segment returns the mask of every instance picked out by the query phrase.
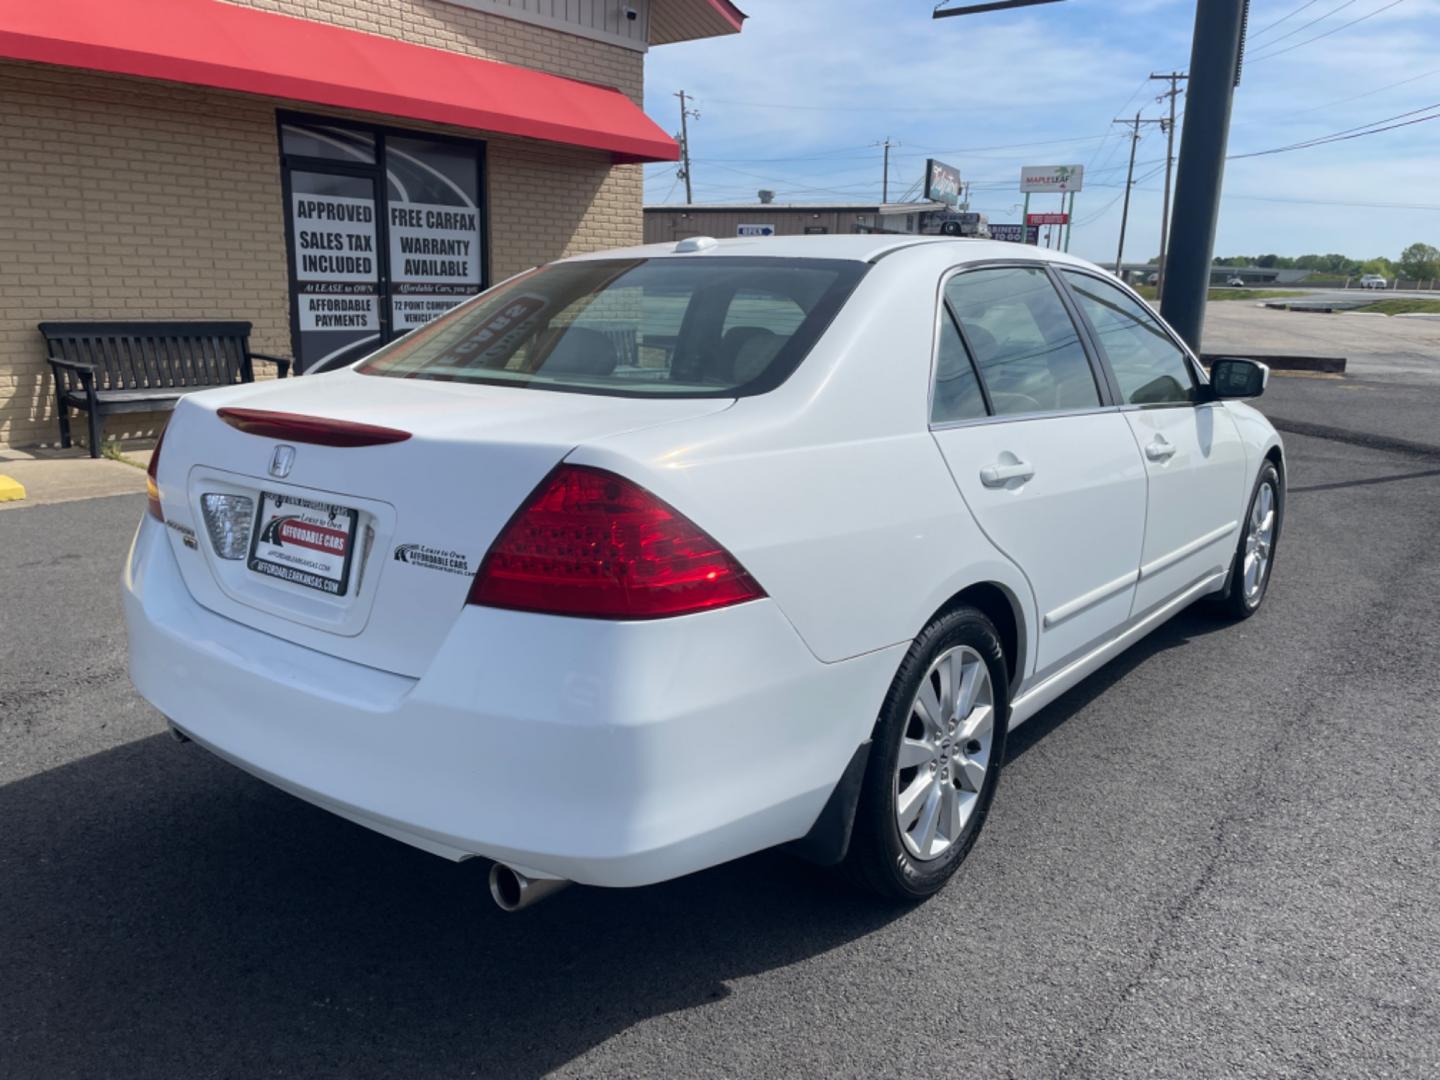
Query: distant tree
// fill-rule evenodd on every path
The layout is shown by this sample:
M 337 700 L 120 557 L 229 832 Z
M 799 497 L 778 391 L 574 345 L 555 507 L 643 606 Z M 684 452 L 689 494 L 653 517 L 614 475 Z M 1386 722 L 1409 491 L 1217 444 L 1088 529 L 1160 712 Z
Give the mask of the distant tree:
M 1415 279 L 1431 279 L 1440 277 L 1440 250 L 1429 244 L 1418 242 L 1410 245 L 1401 253 L 1398 268 L 1402 276 Z
M 1248 267 L 1254 265 L 1254 260 L 1249 256 L 1242 256 L 1216 257 L 1213 262 L 1218 265 L 1241 267 Z
M 1255 258 L 1254 265 L 1261 268 L 1272 269 L 1290 269 L 1296 266 L 1295 260 L 1274 254 L 1263 254 Z
M 1389 258 L 1377 257 L 1364 261 L 1359 268 L 1359 272 L 1363 274 L 1375 274 L 1389 278 L 1396 277 L 1396 268 Z

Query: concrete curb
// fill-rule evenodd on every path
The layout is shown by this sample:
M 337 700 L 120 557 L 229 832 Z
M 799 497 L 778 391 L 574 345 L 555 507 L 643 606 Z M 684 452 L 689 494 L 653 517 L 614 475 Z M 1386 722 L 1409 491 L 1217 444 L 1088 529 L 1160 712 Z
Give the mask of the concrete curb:
M 1267 365 L 1274 371 L 1299 371 L 1332 374 L 1344 374 L 1348 360 L 1344 357 L 1279 354 L 1268 355 L 1233 352 L 1223 353 L 1202 353 L 1200 359 L 1207 368 L 1211 366 L 1214 360 L 1222 356 L 1250 359 Z

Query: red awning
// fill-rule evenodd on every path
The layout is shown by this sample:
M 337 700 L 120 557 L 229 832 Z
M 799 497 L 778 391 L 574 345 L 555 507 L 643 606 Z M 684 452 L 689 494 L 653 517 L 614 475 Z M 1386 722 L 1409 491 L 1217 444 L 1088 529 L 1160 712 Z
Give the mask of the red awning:
M 211 0 L 36 0 L 0 5 L 0 57 L 172 81 L 365 111 L 607 151 L 619 162 L 668 161 L 678 158 L 676 143 L 619 90 L 356 31 Z

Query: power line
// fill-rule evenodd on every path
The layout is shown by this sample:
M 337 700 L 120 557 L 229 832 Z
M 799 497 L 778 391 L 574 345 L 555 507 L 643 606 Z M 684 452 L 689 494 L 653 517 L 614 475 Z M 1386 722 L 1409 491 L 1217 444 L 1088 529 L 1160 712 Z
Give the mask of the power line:
M 1440 118 L 1440 112 L 1407 120 L 1403 118 L 1434 109 L 1440 109 L 1440 102 L 1353 128 L 1284 146 L 1240 154 L 1228 155 L 1226 160 L 1232 160 L 1271 155 L 1319 146 L 1341 141 L 1346 141 Z
M 1390 0 L 1392 1 L 1365 15 L 1295 44 L 1272 52 L 1268 52 L 1252 58 L 1252 62 L 1272 58 L 1294 50 L 1339 32 L 1382 13 L 1405 1 L 1403 0 Z
M 1243 200 L 1351 208 L 1408 210 L 1431 211 L 1440 212 L 1440 204 L 1418 204 L 1391 202 L 1371 202 L 1323 200 L 1275 196 L 1264 196 L 1226 193 L 1224 197 Z
M 720 104 L 750 108 L 802 111 L 836 111 L 836 104 L 804 104 L 773 102 L 760 102 L 707 98 L 709 104 Z M 912 106 L 908 107 L 849 105 L 845 105 L 845 111 L 881 111 L 889 113 L 903 112 L 920 113 L 954 113 L 954 106 L 933 107 Z
M 1307 1 L 1291 11 L 1286 15 L 1262 28 L 1250 36 L 1252 40 L 1266 33 L 1270 30 L 1282 24 L 1295 15 L 1314 5 L 1319 0 L 1305 0 Z
M 1309 108 L 1292 112 L 1286 115 L 1293 116 L 1304 115 L 1330 108 L 1336 105 L 1347 103 L 1377 94 L 1387 90 L 1435 76 L 1440 74 L 1440 67 L 1412 77 L 1378 87 L 1365 92 L 1329 102 Z
M 1294 35 L 1302 32 L 1306 29 L 1319 23 L 1342 10 L 1354 4 L 1358 0 L 1345 0 L 1339 6 L 1309 21 L 1266 43 L 1263 47 L 1267 48 Z

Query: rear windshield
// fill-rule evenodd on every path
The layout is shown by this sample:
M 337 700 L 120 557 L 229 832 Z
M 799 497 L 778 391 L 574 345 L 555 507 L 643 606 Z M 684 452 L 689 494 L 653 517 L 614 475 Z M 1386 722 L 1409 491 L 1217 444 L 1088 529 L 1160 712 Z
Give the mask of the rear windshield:
M 800 363 L 868 267 L 856 261 L 701 256 L 685 258 L 580 261 L 546 266 L 503 284 L 394 343 L 357 366 L 361 373 L 626 396 L 729 397 L 762 393 L 780 384 Z

